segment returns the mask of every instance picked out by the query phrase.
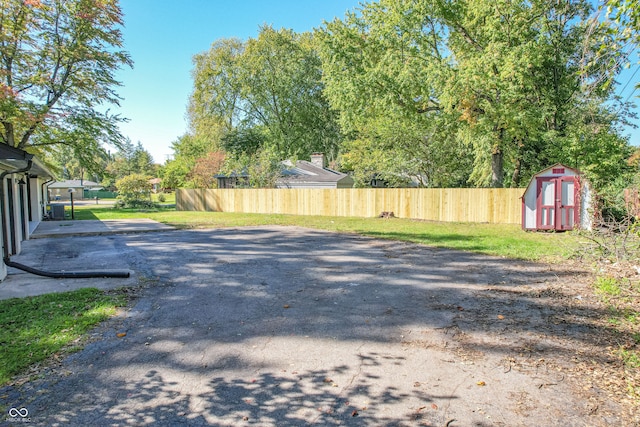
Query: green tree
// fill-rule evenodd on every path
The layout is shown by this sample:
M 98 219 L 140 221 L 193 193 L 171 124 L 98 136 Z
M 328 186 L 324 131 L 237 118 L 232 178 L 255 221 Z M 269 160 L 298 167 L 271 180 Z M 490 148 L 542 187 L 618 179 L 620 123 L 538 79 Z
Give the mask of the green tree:
M 131 160 L 133 167 L 132 169 L 137 173 L 144 174 L 150 176 L 155 176 L 157 169 L 155 164 L 154 164 L 152 155 L 142 146 L 141 142 L 138 142 L 134 150 Z
M 166 163 L 162 172 L 163 188 L 196 188 L 198 185 L 194 182 L 193 178 L 190 174 L 196 165 L 198 159 L 206 158 L 208 153 L 212 152 L 212 144 L 204 138 L 200 138 L 191 134 L 185 134 L 172 143 L 172 148 L 174 152 L 174 158 Z
M 231 130 L 221 138 L 221 145 L 224 150 L 232 155 L 239 156 L 243 154 L 251 156 L 256 154 L 265 144 L 266 136 L 264 130 L 260 127 L 255 127 L 244 129 L 240 128 Z
M 193 187 L 193 185 L 189 185 L 187 181 L 187 177 L 191 169 L 185 163 L 174 160 L 166 163 L 163 168 L 161 177 L 162 179 L 162 187 L 172 189 Z
M 577 139 L 592 145 L 598 137 L 588 128 L 593 119 L 593 106 L 605 106 L 613 94 L 605 82 L 617 70 L 598 67 L 583 68 L 584 64 L 597 54 L 599 45 L 586 36 L 591 31 L 604 34 L 607 27 L 591 25 L 591 3 L 579 0 L 552 2 L 496 3 L 485 8 L 482 3 L 470 2 L 462 15 L 451 18 L 457 36 L 454 50 L 465 59 L 459 62 L 459 80 L 464 91 L 454 90 L 453 94 L 464 100 L 463 116 L 470 125 L 467 129 L 472 135 L 485 137 L 486 147 L 492 152 L 490 184 L 518 186 L 537 170 L 568 158 L 560 154 Z M 579 168 L 588 165 L 588 156 L 575 156 L 568 165 Z M 620 139 L 612 125 L 618 118 L 609 115 L 609 125 L 605 127 L 613 139 Z M 476 169 L 478 183 L 488 179 L 481 174 L 481 169 Z M 609 154 L 615 159 L 618 153 L 614 151 Z M 572 126 L 579 122 L 586 126 Z M 477 22 L 478 14 L 483 18 Z
M 49 153 L 46 160 L 49 167 L 56 172 L 59 178 L 66 179 L 83 179 L 101 182 L 104 177 L 108 175 L 106 169 L 109 162 L 109 155 L 103 149 L 92 153 L 84 153 L 78 154 L 74 148 L 70 146 L 61 144 L 53 148 Z M 88 161 L 86 157 L 93 155 Z
M 127 137 L 119 150 L 115 153 L 107 164 L 105 172 L 109 175 L 112 180 L 116 180 L 132 174 L 141 174 L 149 176 L 154 176 L 157 169 L 153 162 L 151 154 L 144 148 L 140 142 L 134 145 Z
M 276 180 L 280 177 L 283 167 L 279 153 L 272 147 L 263 147 L 251 156 L 245 154 L 227 159 L 220 171 L 224 174 L 230 175 L 238 173 L 242 174 L 246 173 L 249 179 L 248 186 L 254 188 L 274 188 L 276 184 Z
M 598 54 L 599 44 L 585 39 L 586 32 L 606 34 L 606 25 L 592 25 L 590 3 L 581 0 L 545 1 L 422 0 L 418 1 L 382 0 L 363 6 L 361 12 L 325 25 L 322 54 L 328 96 L 333 107 L 341 112 L 341 124 L 345 133 L 377 150 L 412 161 L 406 164 L 430 165 L 431 170 L 449 170 L 459 158 L 466 169 L 470 153 L 473 157 L 473 173 L 468 177 L 471 184 L 482 186 L 521 185 L 533 172 L 560 159 L 561 148 L 579 140 L 584 148 L 594 145 L 603 136 L 590 133 L 592 105 L 604 107 L 613 95 L 605 83 L 608 75 L 618 70 L 582 66 Z M 394 132 L 382 132 L 389 117 L 397 128 L 404 124 L 405 134 L 417 136 L 402 145 Z M 613 121 L 604 127 L 610 138 L 624 144 L 617 134 L 616 117 L 600 115 Z M 585 165 L 590 157 L 585 154 L 569 166 Z M 615 151 L 599 154 L 610 155 L 612 162 L 619 154 L 615 145 L 607 144 Z M 421 172 L 424 177 L 440 175 Z M 571 126 L 581 122 L 586 126 Z
M 354 172 L 357 185 L 366 185 L 374 175 L 393 186 L 407 185 L 411 181 L 420 186 L 464 185 L 471 170 L 471 153 L 465 150 L 457 137 L 459 122 L 458 115 L 443 108 L 441 99 L 444 84 L 454 76 L 447 53 L 446 35 L 442 24 L 435 17 L 435 6 L 428 2 L 381 1 L 364 6 L 360 13 L 349 13 L 344 20 L 336 20 L 326 25 L 319 35 L 327 97 L 334 108 L 340 112 L 340 124 L 348 140 L 343 147 L 342 166 Z
M 105 109 L 108 104 L 118 104 L 119 98 L 114 89 L 119 85 L 114 76 L 119 67 L 132 65 L 128 54 L 122 50 L 122 13 L 116 0 L 0 0 L 0 142 L 11 146 L 36 152 L 49 152 L 53 146 L 62 144 L 72 147 L 83 166 L 94 165 L 95 154 L 102 150 L 101 143 L 118 145 L 122 140 L 118 125 L 123 119 Z
M 319 150 L 331 158 L 335 157 L 341 138 L 337 122 L 337 115 L 330 108 L 323 91 L 321 62 L 318 56 L 313 35 L 309 33 L 297 34 L 290 30 L 276 30 L 267 26 L 260 29 L 258 37 L 242 43 L 237 40 L 220 40 L 214 43 L 209 51 L 195 57 L 194 88 L 190 104 L 191 129 L 195 131 L 195 137 L 209 139 L 213 152 L 221 145 L 238 154 L 250 154 L 258 152 L 258 148 L 271 147 L 283 158 L 295 156 L 305 157 Z
M 117 198 L 121 200 L 125 207 L 143 207 L 152 205 L 151 196 L 152 185 L 149 181 L 149 177 L 142 174 L 131 174 L 116 181 L 115 185 L 119 194 Z
M 193 59 L 194 67 L 192 74 L 194 82 L 194 89 L 189 102 L 188 116 L 191 132 L 198 140 L 208 140 L 214 145 L 227 133 L 233 130 L 241 123 L 245 107 L 241 95 L 241 82 L 238 75 L 240 68 L 238 62 L 244 50 L 244 43 L 238 39 L 221 39 L 214 42 L 208 51 L 195 55 Z

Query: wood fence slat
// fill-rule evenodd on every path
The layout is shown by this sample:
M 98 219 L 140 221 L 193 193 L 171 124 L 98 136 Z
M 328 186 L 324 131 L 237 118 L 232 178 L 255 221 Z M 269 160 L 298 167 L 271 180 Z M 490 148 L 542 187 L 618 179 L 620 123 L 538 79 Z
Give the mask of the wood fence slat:
M 361 217 L 374 217 L 383 212 L 393 212 L 396 217 L 451 222 L 479 222 L 519 224 L 521 220 L 521 198 L 525 189 L 484 189 L 472 188 L 426 189 L 407 188 L 393 189 L 354 189 L 180 189 L 176 191 L 176 209 L 186 211 L 213 211 L 246 213 L 338 216 Z

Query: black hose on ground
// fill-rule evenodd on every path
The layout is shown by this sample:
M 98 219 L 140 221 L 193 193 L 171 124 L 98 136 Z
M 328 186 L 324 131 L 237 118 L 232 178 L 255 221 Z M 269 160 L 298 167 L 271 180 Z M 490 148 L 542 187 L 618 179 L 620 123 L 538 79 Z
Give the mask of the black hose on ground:
M 25 167 L 11 171 L 5 171 L 0 174 L 0 220 L 2 233 L 3 260 L 6 265 L 32 274 L 46 277 L 67 279 L 76 278 L 126 278 L 130 277 L 129 271 L 103 271 L 51 272 L 36 269 L 10 260 L 10 252 L 8 246 L 8 237 L 6 231 L 8 228 L 8 222 L 6 216 L 5 207 L 4 180 L 7 175 L 28 172 L 31 168 L 33 155 L 25 153 L 24 158 L 27 162 Z
M 130 277 L 130 271 L 74 271 L 52 272 L 39 270 L 10 260 L 9 258 L 5 257 L 3 262 L 8 266 L 36 275 L 53 278 L 64 278 L 68 279 L 75 278 L 126 278 Z

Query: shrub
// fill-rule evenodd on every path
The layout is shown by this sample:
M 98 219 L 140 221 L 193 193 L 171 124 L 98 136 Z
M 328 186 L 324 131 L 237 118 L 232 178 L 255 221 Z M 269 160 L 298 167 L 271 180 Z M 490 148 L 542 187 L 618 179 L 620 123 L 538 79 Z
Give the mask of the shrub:
M 147 176 L 140 174 L 132 174 L 116 181 L 116 186 L 119 193 L 118 199 L 122 201 L 123 207 L 144 208 L 148 208 L 155 207 L 151 200 L 151 194 L 152 186 Z

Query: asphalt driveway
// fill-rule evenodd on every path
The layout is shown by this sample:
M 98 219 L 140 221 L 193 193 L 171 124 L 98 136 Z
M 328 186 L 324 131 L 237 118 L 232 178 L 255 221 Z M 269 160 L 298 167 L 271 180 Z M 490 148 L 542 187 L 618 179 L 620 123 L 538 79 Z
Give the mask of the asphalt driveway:
M 123 268 L 133 271 L 130 279 L 82 279 L 56 280 L 14 275 L 0 286 L 36 281 L 39 288 L 142 286 L 132 308 L 94 331 L 92 343 L 60 363 L 44 370 L 37 380 L 0 389 L 1 409 L 28 409 L 29 422 L 36 425 L 137 425 L 296 426 L 300 425 L 405 426 L 581 426 L 620 425 L 627 415 L 604 391 L 577 369 L 576 353 L 607 363 L 605 349 L 594 344 L 600 331 L 589 325 L 589 312 L 575 271 L 428 247 L 291 227 L 257 227 L 232 229 L 167 231 L 154 233 L 38 239 L 25 242 L 25 253 L 14 260 L 39 268 L 64 265 L 66 269 Z

